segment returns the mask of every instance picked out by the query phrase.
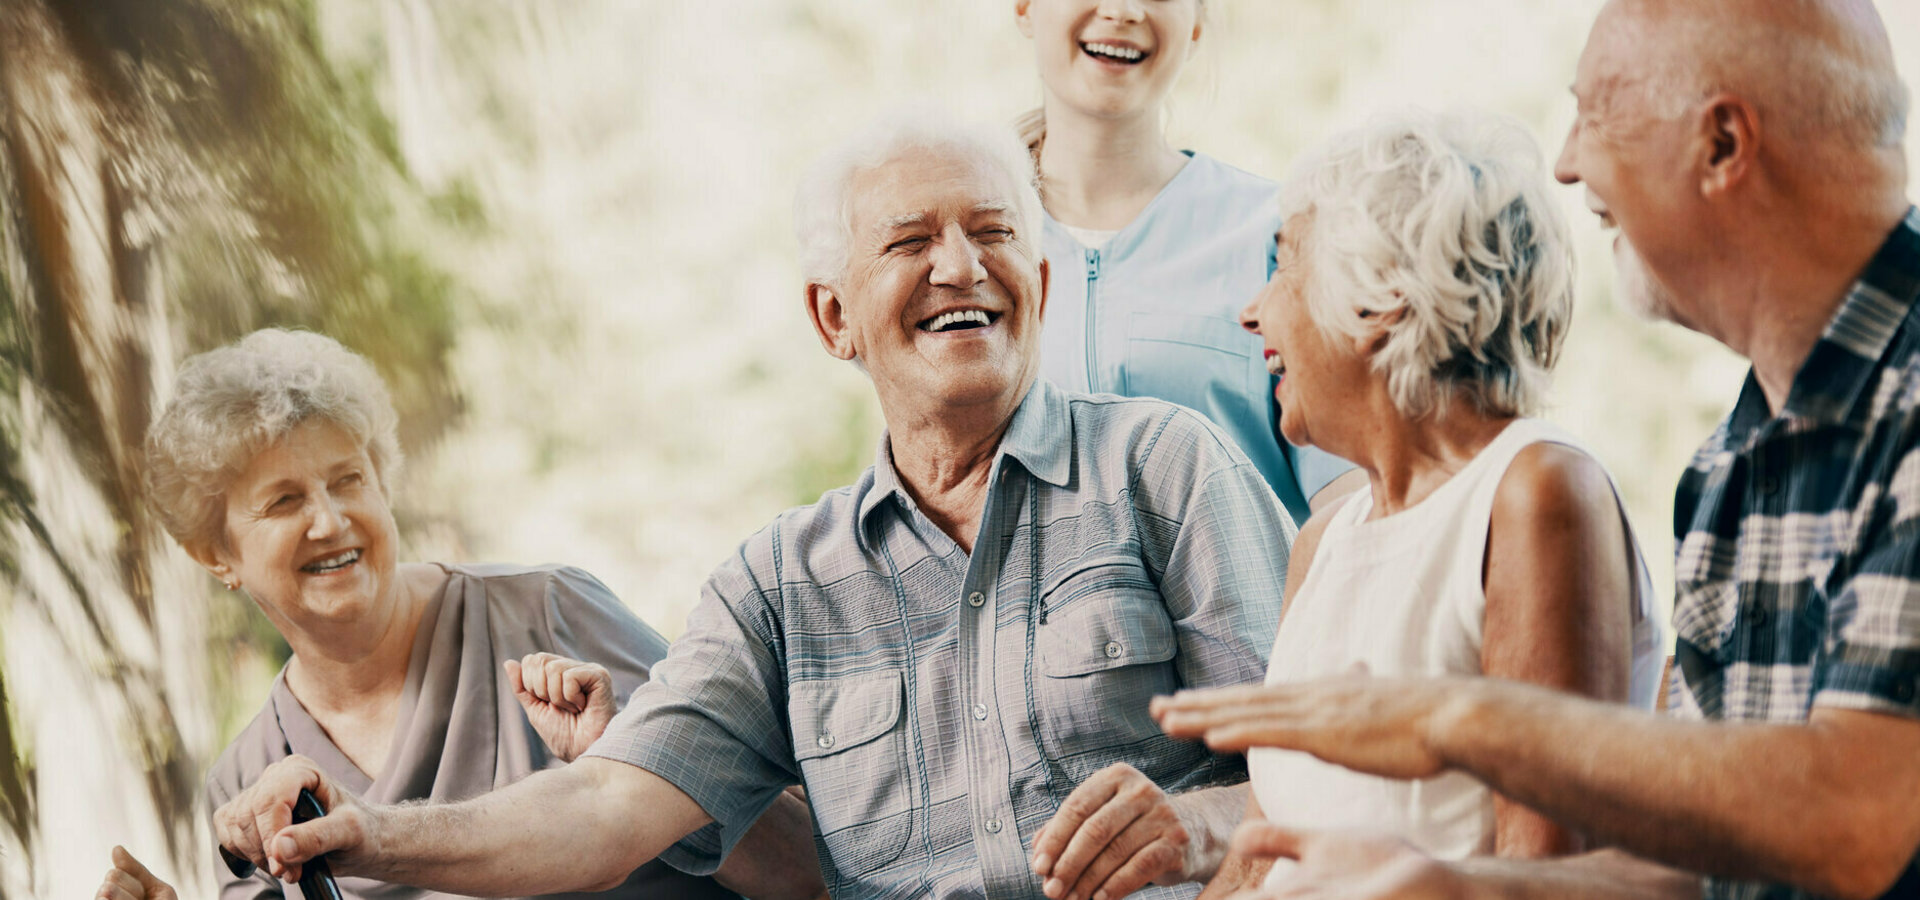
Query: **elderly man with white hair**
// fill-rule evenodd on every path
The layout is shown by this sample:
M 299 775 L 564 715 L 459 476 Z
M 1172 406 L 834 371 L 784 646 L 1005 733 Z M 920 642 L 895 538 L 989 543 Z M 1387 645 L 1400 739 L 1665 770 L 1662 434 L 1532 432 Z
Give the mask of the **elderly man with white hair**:
M 1164 736 L 1146 714 L 1151 696 L 1258 679 L 1274 632 L 1293 524 L 1259 473 L 1218 429 L 1191 411 L 1155 400 L 1070 395 L 1035 377 L 1047 271 L 1039 256 L 1040 208 L 1029 157 L 1012 136 L 908 116 L 887 121 L 829 155 L 808 179 L 798 205 L 808 311 L 824 348 L 870 374 L 888 425 L 872 466 L 857 483 L 779 516 L 712 574 L 685 633 L 584 759 L 473 801 L 443 806 L 370 807 L 298 757 L 274 766 L 215 816 L 222 844 L 287 878 L 323 851 L 334 869 L 468 895 L 520 895 L 609 886 L 655 856 L 690 871 L 711 871 L 784 788 L 803 784 L 816 818 L 821 866 L 834 897 L 984 897 L 1123 896 L 1148 883 L 1204 879 L 1225 853 L 1222 839 L 1246 801 L 1244 761 Z M 301 787 L 314 789 L 331 815 L 290 827 L 290 809 Z M 1043 828 L 1061 849 L 1044 882 L 1028 854 Z M 1190 885 L 1149 888 L 1141 897 L 1192 897 Z M 1052 820 L 1077 787 L 1075 813 Z
M 1205 692 L 1155 702 L 1169 732 L 1205 738 L 1214 748 L 1278 747 L 1395 780 L 1461 772 L 1616 851 L 1563 863 L 1435 862 L 1401 845 L 1265 827 L 1247 831 L 1244 849 L 1300 858 L 1299 874 L 1270 896 L 1380 898 L 1649 896 L 1763 898 L 1920 896 L 1920 378 L 1920 216 L 1907 197 L 1903 135 L 1908 102 L 1882 22 L 1868 0 L 1611 0 L 1599 14 L 1574 78 L 1579 114 L 1555 171 L 1563 183 L 1585 183 L 1590 208 L 1618 230 L 1614 257 L 1633 306 L 1718 339 L 1753 363 L 1735 406 L 1682 475 L 1675 503 L 1677 660 L 1667 717 L 1486 679 L 1340 678 L 1287 686 Z

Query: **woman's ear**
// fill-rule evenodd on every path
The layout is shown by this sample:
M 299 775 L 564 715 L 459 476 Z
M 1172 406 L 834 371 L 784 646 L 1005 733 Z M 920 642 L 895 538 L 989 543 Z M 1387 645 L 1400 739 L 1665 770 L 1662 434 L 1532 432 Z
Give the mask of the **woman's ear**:
M 189 556 L 223 583 L 230 590 L 238 588 L 238 579 L 233 567 L 216 546 L 210 543 L 195 542 L 182 545 Z
M 1405 315 L 1407 308 L 1403 305 L 1384 311 L 1362 310 L 1358 313 L 1363 323 L 1363 330 L 1353 338 L 1355 352 L 1362 357 L 1370 357 L 1381 350 Z

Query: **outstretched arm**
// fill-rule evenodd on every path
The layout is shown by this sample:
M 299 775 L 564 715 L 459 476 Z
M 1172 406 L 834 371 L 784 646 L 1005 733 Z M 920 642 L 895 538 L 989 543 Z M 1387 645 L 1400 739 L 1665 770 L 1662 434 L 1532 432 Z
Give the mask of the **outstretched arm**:
M 604 890 L 617 886 L 635 869 L 711 819 L 686 794 L 648 770 L 593 757 L 536 774 L 510 786 L 458 804 L 369 807 L 322 774 L 311 761 L 295 755 L 268 768 L 254 784 L 215 813 L 216 835 L 224 846 L 286 880 L 298 879 L 301 864 L 324 852 L 333 871 L 468 896 L 528 896 L 565 891 Z M 329 814 L 299 825 L 290 824 L 293 804 L 301 788 L 312 789 Z
M 1284 686 L 1229 688 L 1155 699 L 1155 713 L 1169 734 L 1203 738 L 1217 750 L 1270 746 L 1299 750 L 1356 770 L 1396 778 L 1425 778 L 1450 769 L 1466 770 L 1501 793 L 1595 839 L 1670 865 L 1731 877 L 1782 881 L 1835 897 L 1875 897 L 1896 881 L 1920 845 L 1920 812 L 1911 801 L 1920 791 L 1920 722 L 1883 714 L 1816 708 L 1807 724 L 1747 724 L 1684 722 L 1531 686 L 1488 679 L 1417 680 L 1342 678 Z

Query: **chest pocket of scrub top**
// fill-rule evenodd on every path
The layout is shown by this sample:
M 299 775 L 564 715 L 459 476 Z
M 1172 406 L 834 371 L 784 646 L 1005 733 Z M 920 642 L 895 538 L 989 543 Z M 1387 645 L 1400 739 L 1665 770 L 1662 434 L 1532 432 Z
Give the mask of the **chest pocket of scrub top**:
M 1195 409 L 1226 428 L 1231 412 L 1253 407 L 1264 413 L 1266 374 L 1257 338 L 1234 322 L 1216 316 L 1158 312 L 1136 312 L 1131 315 L 1128 352 L 1123 371 L 1122 393 L 1132 396 L 1154 397 Z
M 1045 755 L 1065 768 L 1075 783 L 1098 770 L 1114 748 L 1165 737 L 1147 713 L 1150 697 L 1173 692 L 1179 683 L 1172 661 L 1177 651 L 1176 634 L 1161 597 L 1136 558 L 1095 561 L 1076 569 L 1044 592 L 1048 621 L 1036 626 L 1037 669 L 1043 677 L 1034 682 L 1037 721 Z
M 899 857 L 911 829 L 911 793 L 907 778 L 902 675 L 894 671 L 825 680 L 797 681 L 790 686 L 790 708 L 795 752 L 810 795 L 824 800 L 813 807 L 822 838 L 841 874 L 851 876 L 867 873 Z

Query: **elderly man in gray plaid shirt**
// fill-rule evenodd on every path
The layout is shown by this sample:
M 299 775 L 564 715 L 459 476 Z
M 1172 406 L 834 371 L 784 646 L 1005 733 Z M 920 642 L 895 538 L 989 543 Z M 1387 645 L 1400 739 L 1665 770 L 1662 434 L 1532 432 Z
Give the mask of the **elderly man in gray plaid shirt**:
M 1462 770 L 1612 850 L 1566 861 L 1438 863 L 1391 841 L 1249 829 L 1240 849 L 1302 859 L 1288 896 L 1360 898 L 1696 897 L 1781 900 L 1920 896 L 1920 403 L 1920 219 L 1907 198 L 1903 135 L 1908 102 L 1883 25 L 1868 0 L 1611 0 L 1598 17 L 1575 77 L 1579 114 L 1556 170 L 1562 182 L 1586 184 L 1589 207 L 1618 232 L 1614 255 L 1629 304 L 1718 339 L 1753 363 L 1735 407 L 1683 474 L 1675 503 L 1677 659 L 1666 717 L 1486 680 L 1402 682 L 1356 678 L 1269 690 L 1228 689 L 1155 702 L 1170 732 L 1208 738 L 1215 747 L 1283 746 L 1392 778 Z
M 1041 214 L 1030 157 L 1010 133 L 953 127 L 934 117 L 896 116 L 828 155 L 807 181 L 798 205 L 809 313 L 825 349 L 870 374 L 889 427 L 858 483 L 777 517 L 713 573 L 685 634 L 583 760 L 470 802 L 438 807 L 367 807 L 297 757 L 275 767 L 216 815 L 223 843 L 285 877 L 322 851 L 335 869 L 462 894 L 515 896 L 610 886 L 656 855 L 692 872 L 709 872 L 788 785 L 803 784 L 817 820 L 819 861 L 833 897 L 1119 898 L 1155 881 L 1140 897 L 1191 897 L 1216 865 L 1246 802 L 1244 760 L 1164 736 L 1147 714 L 1151 697 L 1180 689 L 1258 681 L 1273 637 L 1294 525 L 1259 473 L 1218 429 L 1191 411 L 1155 400 L 1068 394 L 1035 377 L 1047 265 L 1038 257 Z M 290 828 L 288 810 L 301 786 L 314 788 L 332 815 Z

